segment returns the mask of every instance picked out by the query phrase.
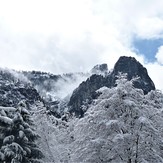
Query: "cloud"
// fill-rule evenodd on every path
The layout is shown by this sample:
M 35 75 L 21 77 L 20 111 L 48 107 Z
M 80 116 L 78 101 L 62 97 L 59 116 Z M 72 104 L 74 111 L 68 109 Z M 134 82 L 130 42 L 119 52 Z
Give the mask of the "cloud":
M 55 0 L 53 1 L 49 0 L 45 1 L 32 1 L 24 2 L 17 0 L 15 2 L 11 1 L 0 2 L 0 21 L 3 28 L 0 32 L 0 42 L 2 43 L 0 49 L 0 56 L 2 59 L 0 62 L 1 67 L 8 67 L 18 69 L 28 70 L 37 69 L 35 70 L 49 71 L 55 73 L 78 71 L 84 71 L 89 69 L 97 63 L 98 63 L 100 54 L 102 53 L 102 45 L 92 39 L 92 35 L 90 31 L 96 28 L 96 23 L 98 24 L 92 13 L 90 9 L 90 3 L 84 0 L 83 1 L 79 0 L 79 1 L 72 0 L 68 1 L 64 0 L 59 1 Z M 96 30 L 94 32 L 98 33 L 98 31 Z
M 160 46 L 156 55 L 156 56 L 158 63 L 163 64 L 163 46 Z
M 84 75 L 82 74 L 75 74 L 71 77 L 73 78 L 69 78 L 65 76 L 65 78 L 63 75 L 63 78 L 58 80 L 55 84 L 54 82 L 54 87 L 58 88 L 56 89 L 58 90 L 53 90 L 50 92 L 47 93 L 51 94 L 52 98 L 58 98 L 63 99 L 67 97 L 68 96 L 70 97 L 73 91 L 78 87 L 81 82 L 86 80 L 89 76 L 89 74 Z
M 129 1 L 131 0 L 124 0 L 123 3 L 119 0 L 111 1 L 106 0 L 100 1 L 101 0 L 96 0 L 95 6 L 96 12 L 102 16 L 105 20 L 109 20 L 106 22 L 110 22 L 115 25 L 115 27 L 120 29 L 121 31 L 123 30 L 128 33 L 131 32 L 137 34 L 142 37 L 149 37 L 148 32 L 151 31 L 152 33 L 150 33 L 150 37 L 153 37 L 153 34 L 155 35 L 161 31 L 162 31 L 161 26 L 162 28 L 162 16 L 163 12 L 161 8 L 163 4 L 163 2 L 159 0 L 154 1 L 152 0 L 147 1 L 135 0 Z M 152 23 L 157 22 L 157 25 Z
M 163 66 L 162 66 L 156 62 L 154 63 L 149 63 L 145 65 L 148 70 L 149 75 L 153 81 L 156 87 L 156 89 L 162 90 L 163 92 L 163 83 L 162 85 L 163 81 L 163 77 L 162 74 L 163 70 Z
M 19 70 L 36 70 L 52 72 L 56 74 L 60 73 L 86 71 L 92 68 L 99 61 L 99 57 L 102 51 L 102 46 L 96 43 L 90 38 L 86 36 L 80 40 L 69 42 L 65 42 L 63 43 L 61 39 L 56 36 L 47 37 L 29 36 L 31 37 L 26 36 L 22 36 L 16 37 L 6 35 L 5 37 L 0 37 L 0 56 L 1 58 L 0 63 L 1 67 L 5 67 L 12 68 Z
M 91 19 L 92 15 L 90 9 L 89 11 L 90 3 L 85 0 L 68 0 L 70 1 L 64 0 L 59 0 L 61 1 L 55 0 L 31 0 L 27 1 L 15 0 L 14 2 L 11 0 L 7 0 L 5 1 L 0 1 L 0 15 L 2 21 L 7 25 L 10 30 L 16 32 L 20 33 L 24 32 L 29 33 L 40 33 L 44 35 L 50 35 L 57 33 L 62 37 L 64 38 L 68 38 L 77 37 L 81 36 L 81 31 L 85 31 L 91 23 Z

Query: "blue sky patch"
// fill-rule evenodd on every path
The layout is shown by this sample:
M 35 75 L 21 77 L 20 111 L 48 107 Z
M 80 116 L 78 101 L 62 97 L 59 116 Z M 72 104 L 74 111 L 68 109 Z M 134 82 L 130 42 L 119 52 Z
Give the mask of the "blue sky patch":
M 134 38 L 133 45 L 134 49 L 137 53 L 142 54 L 145 56 L 148 61 L 152 62 L 156 60 L 155 57 L 155 56 L 157 52 L 159 47 L 163 45 L 163 39 L 142 39 L 136 38 L 135 40 Z

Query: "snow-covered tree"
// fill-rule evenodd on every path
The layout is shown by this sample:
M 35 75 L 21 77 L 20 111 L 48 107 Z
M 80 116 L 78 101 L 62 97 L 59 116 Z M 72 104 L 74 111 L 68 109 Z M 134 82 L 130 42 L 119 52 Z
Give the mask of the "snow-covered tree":
M 8 163 L 23 163 L 40 162 L 42 162 L 38 160 L 43 156 L 41 152 L 37 146 L 35 142 L 39 136 L 38 135 L 35 131 L 33 127 L 33 122 L 30 114 L 26 108 L 26 106 L 24 102 L 20 102 L 18 108 L 8 107 L 0 107 L 0 133 L 1 131 L 0 138 L 0 158 L 1 162 Z
M 133 88 L 133 83 L 136 79 L 129 81 L 126 80 L 126 75 L 122 74 L 117 78 L 117 87 L 111 88 L 104 87 L 98 90 L 97 90 L 99 97 L 93 101 L 89 108 L 85 113 L 84 117 L 79 119 L 74 117 L 69 116 L 69 114 L 65 114 L 62 118 L 57 118 L 53 116 L 40 104 L 33 110 L 33 114 L 37 127 L 37 131 L 41 137 L 39 140 L 39 145 L 45 156 L 43 159 L 44 163 L 54 162 L 81 163 L 85 162 L 92 163 L 148 163 L 159 163 L 163 162 L 163 143 L 162 139 L 163 133 L 163 96 L 161 92 L 157 91 L 152 91 L 145 96 L 142 90 Z M 4 158 L 3 153 L 0 153 L 0 157 Z
M 142 90 L 133 87 L 133 81 L 137 79 L 134 79 L 128 82 L 124 74 L 121 74 L 117 80 L 117 87 L 109 89 L 105 87 L 98 90 L 101 94 L 98 99 L 94 101 L 92 105 L 85 114 L 84 118 L 80 119 L 75 125 L 74 130 L 74 139 L 70 162 L 92 162 L 96 163 L 109 162 L 115 163 L 119 162 L 126 163 L 138 163 L 143 162 L 154 163 L 159 163 L 163 162 L 163 142 L 162 138 L 163 120 L 163 114 L 157 114 L 162 112 L 161 106 L 162 94 L 157 92 L 152 92 L 147 95 L 144 95 Z M 156 95 L 158 96 L 156 100 L 160 100 L 158 103 L 150 100 Z

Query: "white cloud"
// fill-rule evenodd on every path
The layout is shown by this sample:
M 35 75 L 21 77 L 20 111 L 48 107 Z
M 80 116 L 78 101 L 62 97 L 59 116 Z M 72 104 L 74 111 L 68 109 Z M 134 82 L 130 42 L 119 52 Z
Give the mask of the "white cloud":
M 163 83 L 162 85 L 163 81 L 163 77 L 162 74 L 163 70 L 163 66 L 161 66 L 157 63 L 149 63 L 145 65 L 148 70 L 149 75 L 155 84 L 156 88 L 160 90 L 162 90 L 163 93 Z
M 163 64 L 163 46 L 160 46 L 156 55 L 157 60 L 159 63 Z
M 162 34 L 163 30 L 162 31 L 163 27 L 163 20 L 158 17 L 147 17 L 140 19 L 137 23 L 136 25 L 135 23 L 135 30 L 136 32 L 134 33 L 138 35 L 138 37 L 147 39 L 156 38 L 162 38 L 163 36 Z
M 26 1 L 18 0 L 13 1 L 11 0 L 8 0 L 4 1 L 0 1 L 0 16 L 3 21 L 9 28 L 11 30 L 19 33 L 23 32 L 30 33 L 28 32 L 35 33 L 40 33 L 46 35 L 56 34 L 56 33 L 65 38 L 69 38 L 80 36 L 81 32 L 85 32 L 89 25 L 90 26 L 92 21 L 91 20 L 92 15 L 91 14 L 91 10 L 89 10 L 90 3 L 85 0 L 68 0 L 70 1 L 64 0 L 59 0 L 61 1 L 55 0 L 30 0 Z
M 124 0 L 123 2 L 119 0 L 111 1 L 105 0 L 99 1 L 101 0 L 97 0 L 96 8 L 96 12 L 102 16 L 105 20 L 106 21 L 113 24 L 116 29 L 118 29 L 120 35 L 122 36 L 126 36 L 130 37 L 129 35 L 135 34 L 136 35 L 143 38 L 151 38 L 160 37 L 160 33 L 163 32 L 163 13 L 162 9 L 163 1 L 157 0 L 156 1 L 152 0 L 145 1 L 137 0 Z

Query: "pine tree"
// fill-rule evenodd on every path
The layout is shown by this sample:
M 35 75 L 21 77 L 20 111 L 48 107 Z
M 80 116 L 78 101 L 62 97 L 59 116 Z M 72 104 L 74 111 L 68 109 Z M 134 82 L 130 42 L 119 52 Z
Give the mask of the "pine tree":
M 24 102 L 20 102 L 18 108 L 14 108 L 6 107 L 8 108 L 2 107 L 0 107 L 0 129 L 1 133 L 0 138 L 0 143 L 1 147 L 0 152 L 0 157 L 1 161 L 4 161 L 4 163 L 24 163 L 39 162 L 38 158 L 40 160 L 43 156 L 41 152 L 35 143 L 39 136 L 38 135 L 35 131 L 33 127 L 33 122 L 31 118 L 30 113 L 27 111 L 26 106 Z

